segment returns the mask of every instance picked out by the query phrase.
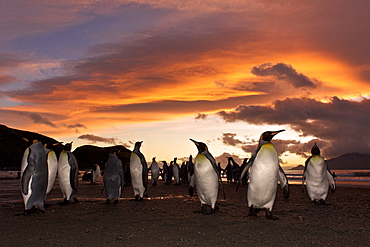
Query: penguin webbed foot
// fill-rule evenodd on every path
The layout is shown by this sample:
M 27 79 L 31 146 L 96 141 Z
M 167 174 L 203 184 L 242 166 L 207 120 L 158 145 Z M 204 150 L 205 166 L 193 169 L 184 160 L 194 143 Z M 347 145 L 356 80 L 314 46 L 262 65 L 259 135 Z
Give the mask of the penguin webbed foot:
M 69 204 L 71 202 L 69 200 L 65 199 L 64 198 L 63 202 L 57 204 L 60 206 L 64 206 Z
M 274 220 L 278 220 L 279 218 L 275 216 L 273 216 L 271 211 L 267 209 L 266 210 L 266 217 L 265 215 L 266 219 Z
M 257 213 L 261 210 L 258 208 L 254 208 L 252 205 L 249 209 L 248 217 L 249 216 L 251 216 L 256 217 L 257 215 Z
M 79 202 L 77 198 L 73 198 L 74 202 L 77 203 Z

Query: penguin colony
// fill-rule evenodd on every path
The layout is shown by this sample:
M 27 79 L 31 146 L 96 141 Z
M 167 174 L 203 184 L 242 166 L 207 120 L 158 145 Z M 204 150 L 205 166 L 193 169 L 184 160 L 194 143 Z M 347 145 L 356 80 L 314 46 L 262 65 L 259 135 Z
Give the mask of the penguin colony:
M 271 214 L 275 200 L 278 182 L 282 188 L 284 198 L 289 199 L 289 186 L 287 178 L 279 163 L 278 153 L 272 141 L 274 136 L 285 130 L 267 131 L 261 134 L 257 147 L 250 159 L 245 159 L 240 167 L 230 156 L 228 159 L 228 164 L 224 170 L 216 162 L 205 143 L 190 139 L 196 146 L 198 153 L 195 158 L 190 155 L 189 161 L 182 163 L 181 168 L 177 163 L 177 157 L 168 165 L 166 161 L 160 161 L 164 164 L 161 170 L 154 156 L 149 170 L 144 156 L 140 151 L 142 142 L 136 142 L 130 157 L 130 162 L 124 169 L 121 160 L 117 157 L 116 152 L 111 153 L 105 165 L 103 180 L 103 189 L 105 193 L 107 205 L 112 202 L 117 203 L 125 184 L 132 186 L 135 201 L 141 201 L 147 196 L 148 176 L 148 171 L 151 170 L 151 185 L 156 186 L 160 175 L 165 183 L 179 185 L 183 182 L 189 184 L 189 195 L 193 196 L 195 190 L 200 202 L 200 210 L 195 212 L 206 214 L 212 214 L 219 210 L 217 203 L 219 187 L 223 188 L 221 177 L 221 172 L 226 173 L 227 183 L 236 183 L 236 191 L 241 183 L 248 184 L 247 199 L 249 210 L 249 216 L 256 216 L 260 210 L 265 210 L 265 218 L 270 219 L 279 219 Z M 71 150 L 72 142 L 64 145 L 64 149 L 60 154 L 58 160 L 54 151 L 43 146 L 39 141 L 35 140 L 24 152 L 21 167 L 21 190 L 26 214 L 38 211 L 44 212 L 44 200 L 52 188 L 57 174 L 59 179 L 59 185 L 63 195 L 63 202 L 59 205 L 67 205 L 72 198 L 77 204 L 78 172 L 78 163 Z M 335 181 L 333 175 L 327 166 L 324 159 L 320 154 L 320 148 L 315 144 L 311 151 L 312 156 L 306 160 L 302 183 L 302 190 L 305 182 L 309 198 L 314 203 L 325 204 L 329 188 L 335 192 Z M 100 174 L 100 165 L 93 165 L 91 184 L 95 184 L 96 180 Z

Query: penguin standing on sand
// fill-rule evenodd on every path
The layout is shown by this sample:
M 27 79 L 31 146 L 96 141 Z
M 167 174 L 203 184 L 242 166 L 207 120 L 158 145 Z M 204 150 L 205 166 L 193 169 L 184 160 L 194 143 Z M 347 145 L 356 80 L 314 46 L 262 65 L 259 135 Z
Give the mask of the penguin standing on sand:
M 46 194 L 49 194 L 54 184 L 57 172 L 58 166 L 58 160 L 56 155 L 54 151 L 50 149 L 47 148 L 47 144 L 45 144 L 44 147 L 46 155 L 47 160 L 48 172 L 48 184 Z M 59 144 L 58 142 L 57 144 Z
M 58 171 L 59 185 L 62 192 L 64 201 L 60 204 L 65 205 L 69 204 L 71 198 L 77 203 L 78 201 L 76 193 L 77 193 L 78 183 L 78 164 L 76 159 L 74 155 L 71 151 L 73 141 L 64 145 L 64 150 L 60 154 L 58 162 Z
M 150 167 L 151 173 L 151 177 L 152 185 L 155 186 L 157 185 L 157 181 L 159 177 L 159 168 L 158 164 L 155 159 L 157 158 L 153 157 L 152 159 L 152 163 Z
M 216 204 L 218 195 L 218 191 L 220 175 L 218 171 L 216 163 L 214 158 L 208 150 L 207 145 L 202 142 L 198 142 L 192 139 L 189 139 L 194 142 L 198 149 L 198 153 L 195 158 L 194 169 L 194 177 L 189 185 L 189 192 L 190 196 L 193 196 L 194 187 L 196 187 L 197 194 L 200 200 L 201 204 L 201 213 L 206 213 L 207 205 L 211 207 L 211 213 L 215 213 L 218 208 Z
M 91 184 L 95 184 L 98 177 L 99 177 L 100 173 L 100 166 L 98 164 L 94 164 L 92 171 L 92 177 Z
M 190 154 L 188 163 L 187 167 L 187 171 L 188 179 L 189 183 L 190 183 L 194 176 L 194 165 L 192 155 L 191 156 Z
M 250 180 L 248 188 L 247 197 L 249 209 L 249 216 L 257 216 L 258 211 L 261 209 L 266 209 L 266 219 L 279 219 L 271 214 L 276 195 L 278 180 L 283 190 L 285 199 L 289 198 L 289 187 L 287 178 L 279 163 L 278 155 L 275 146 L 271 143 L 272 137 L 285 130 L 280 130 L 278 131 L 265 131 L 260 137 L 258 147 L 247 164 L 244 168 L 240 177 L 243 178 L 246 172 L 250 168 L 249 176 Z
M 106 203 L 109 204 L 114 199 L 114 203 L 118 203 L 118 200 L 123 190 L 124 182 L 124 177 L 122 163 L 120 159 L 119 160 L 115 153 L 110 153 L 109 158 L 105 165 L 105 167 L 103 179 L 104 188 L 106 197 L 107 198 Z
M 145 195 L 147 191 L 148 177 L 147 168 L 147 164 L 144 155 L 140 152 L 140 148 L 142 143 L 142 141 L 140 142 L 136 142 L 135 145 L 134 149 L 131 154 L 130 161 L 130 168 L 131 180 L 133 188 L 135 199 L 135 201 L 142 201 L 144 196 Z
M 25 213 L 27 214 L 31 213 L 36 210 L 44 212 L 44 200 L 45 200 L 48 183 L 48 169 L 45 149 L 40 141 L 36 141 L 26 149 L 23 156 L 21 167 L 21 191 L 25 207 Z
M 302 187 L 304 184 L 305 179 L 306 181 L 306 186 L 308 194 L 312 202 L 315 203 L 319 202 L 321 204 L 325 204 L 325 201 L 328 194 L 329 184 L 332 192 L 334 193 L 336 187 L 334 178 L 327 165 L 324 159 L 320 154 L 320 148 L 315 144 L 310 151 L 312 155 L 306 160 L 304 172 L 302 180 Z
M 173 176 L 175 180 L 175 185 L 180 185 L 180 168 L 178 164 L 177 163 L 177 158 L 175 157 L 173 162 L 172 163 L 172 168 Z

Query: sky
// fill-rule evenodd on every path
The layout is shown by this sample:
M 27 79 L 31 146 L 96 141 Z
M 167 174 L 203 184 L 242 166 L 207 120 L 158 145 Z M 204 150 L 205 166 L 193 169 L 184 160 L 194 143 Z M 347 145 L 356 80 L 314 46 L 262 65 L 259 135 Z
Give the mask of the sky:
M 0 4 L 0 123 L 9 127 L 40 133 L 64 142 L 74 142 L 74 148 L 87 144 L 102 146 L 123 145 L 132 150 L 135 141 L 143 141 L 141 150 L 149 162 L 154 156 L 159 160 L 169 160 L 196 155 L 197 151 L 190 138 L 207 143 L 210 153 L 225 167 L 227 156 L 249 158 L 255 149 L 261 133 L 268 130 L 286 129 L 273 139 L 283 166 L 303 164 L 315 142 L 321 149 L 322 154 L 327 160 L 351 152 L 370 153 L 370 15 L 370 0 L 336 1 L 301 1 L 245 0 L 228 1 L 118 0 L 3 0 Z

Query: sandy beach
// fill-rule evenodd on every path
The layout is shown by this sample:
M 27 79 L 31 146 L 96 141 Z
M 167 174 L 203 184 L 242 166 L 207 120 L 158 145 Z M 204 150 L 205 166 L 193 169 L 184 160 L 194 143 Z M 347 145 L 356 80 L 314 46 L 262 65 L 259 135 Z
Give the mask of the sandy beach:
M 148 186 L 149 197 L 141 202 L 131 201 L 133 194 L 131 187 L 126 187 L 118 204 L 105 204 L 105 195 L 101 193 L 101 177 L 96 185 L 90 185 L 89 182 L 80 181 L 78 203 L 71 202 L 68 206 L 60 206 L 56 203 L 63 201 L 57 182 L 46 201 L 47 205 L 45 213 L 38 213 L 28 216 L 22 216 L 23 204 L 19 190 L 19 180 L 0 180 L 2 197 L 0 203 L 1 231 L 0 240 L 2 246 L 314 246 L 370 246 L 370 188 L 340 186 L 334 194 L 330 193 L 327 199 L 327 205 L 315 205 L 310 202 L 307 193 L 302 193 L 300 185 L 291 185 L 291 192 L 289 201 L 283 201 L 282 191 L 279 187 L 273 213 L 279 220 L 266 220 L 262 211 L 258 217 L 248 217 L 245 197 L 247 186 L 243 185 L 237 193 L 234 184 L 225 184 L 226 199 L 219 193 L 219 211 L 211 215 L 193 214 L 193 210 L 199 210 L 200 204 L 198 198 L 187 196 L 188 188 L 186 184 L 178 186 L 172 185 L 165 185 L 161 180 L 157 186 Z

